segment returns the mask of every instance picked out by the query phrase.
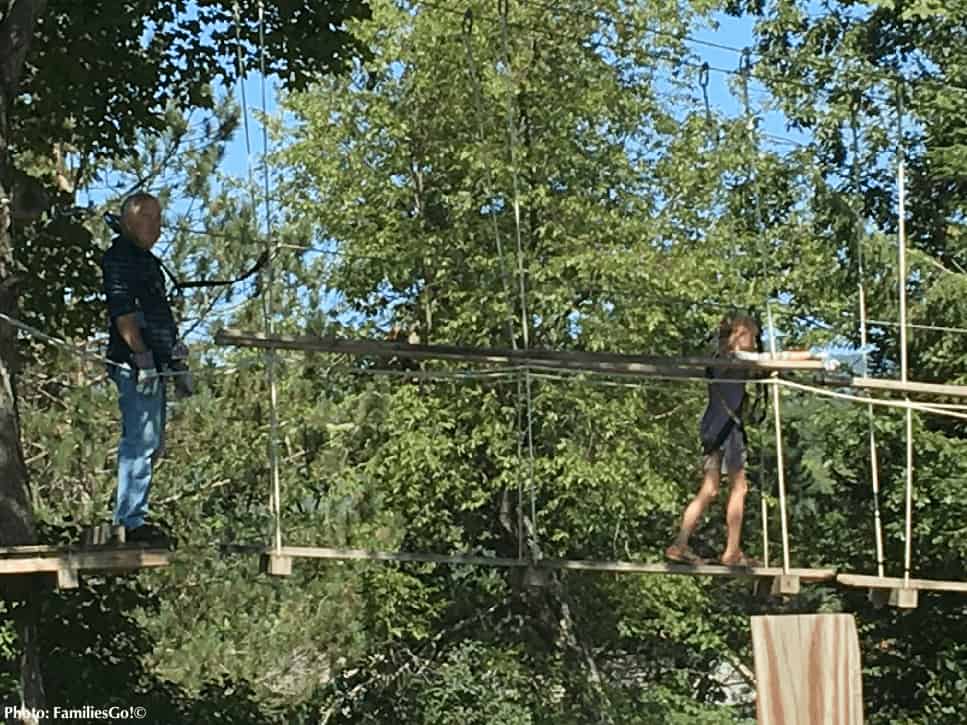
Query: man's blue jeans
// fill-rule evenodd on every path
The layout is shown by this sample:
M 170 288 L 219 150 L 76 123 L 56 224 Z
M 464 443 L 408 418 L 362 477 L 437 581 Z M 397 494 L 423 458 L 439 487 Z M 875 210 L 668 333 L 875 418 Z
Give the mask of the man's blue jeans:
M 143 395 L 137 391 L 135 370 L 111 365 L 110 376 L 118 388 L 122 427 L 121 436 L 118 448 L 118 484 L 114 523 L 132 529 L 142 525 L 148 510 L 148 501 L 154 460 L 163 449 L 166 418 L 164 385 L 159 386 L 159 394 L 152 396 Z

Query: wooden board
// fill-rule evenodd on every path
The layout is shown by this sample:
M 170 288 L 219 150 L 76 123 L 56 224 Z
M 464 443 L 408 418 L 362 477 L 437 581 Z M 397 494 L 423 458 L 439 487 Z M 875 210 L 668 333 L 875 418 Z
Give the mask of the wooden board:
M 958 397 L 967 397 L 967 386 L 930 383 L 911 381 L 905 382 L 898 380 L 867 378 L 853 378 L 850 383 L 850 387 L 861 389 L 943 396 Z
M 401 561 L 525 568 L 529 567 L 558 570 L 575 570 L 638 574 L 670 574 L 700 576 L 757 577 L 780 577 L 784 571 L 777 567 L 738 568 L 719 565 L 701 565 L 695 566 L 667 563 L 645 563 L 614 561 L 544 559 L 533 561 L 526 559 L 425 553 L 391 552 L 346 548 L 287 546 L 278 550 L 265 548 L 264 553 L 296 558 L 313 558 L 337 560 Z M 837 573 L 831 569 L 790 569 L 790 575 L 809 581 L 833 581 Z
M 817 360 L 795 361 L 745 361 L 706 357 L 665 357 L 582 351 L 520 350 L 477 348 L 443 345 L 413 345 L 406 343 L 371 340 L 352 340 L 332 337 L 268 335 L 230 330 L 221 330 L 215 335 L 217 345 L 341 354 L 459 361 L 489 364 L 516 365 L 645 376 L 654 375 L 677 377 L 702 377 L 704 368 L 711 366 L 732 369 L 791 370 L 823 371 L 823 362 Z
M 967 581 L 957 581 L 922 579 L 915 579 L 911 578 L 907 587 L 902 577 L 880 577 L 873 575 L 865 575 L 842 573 L 836 576 L 836 581 L 844 586 L 877 589 L 908 589 L 926 591 L 942 591 L 967 593 Z
M 72 588 L 78 585 L 80 575 L 87 573 L 115 573 L 150 568 L 168 566 L 174 553 L 165 549 L 153 549 L 138 545 L 132 545 L 78 548 L 35 545 L 19 547 L 3 547 L 0 551 L 0 576 L 39 574 L 53 574 L 57 585 L 64 588 Z
M 860 650 L 853 616 L 844 614 L 758 616 L 751 619 L 757 690 L 757 713 L 759 725 L 863 725 L 863 709 Z

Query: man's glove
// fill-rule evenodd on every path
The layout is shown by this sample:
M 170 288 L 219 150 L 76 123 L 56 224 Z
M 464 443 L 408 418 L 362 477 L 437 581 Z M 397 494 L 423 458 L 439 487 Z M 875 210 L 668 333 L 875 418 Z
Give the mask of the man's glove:
M 140 353 L 134 353 L 133 358 L 135 369 L 135 377 L 137 390 L 142 396 L 153 397 L 160 393 L 162 382 L 157 370 L 152 352 L 148 351 Z

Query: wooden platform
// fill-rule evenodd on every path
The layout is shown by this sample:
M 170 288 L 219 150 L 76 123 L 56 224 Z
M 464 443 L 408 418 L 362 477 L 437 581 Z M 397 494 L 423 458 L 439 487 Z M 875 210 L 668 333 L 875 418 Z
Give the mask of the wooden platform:
M 174 553 L 166 549 L 148 548 L 139 544 L 124 544 L 86 547 L 59 547 L 42 545 L 0 548 L 0 576 L 10 576 L 32 574 L 53 574 L 57 588 L 74 588 L 78 586 L 81 574 L 108 573 L 122 573 L 141 569 L 168 566 Z

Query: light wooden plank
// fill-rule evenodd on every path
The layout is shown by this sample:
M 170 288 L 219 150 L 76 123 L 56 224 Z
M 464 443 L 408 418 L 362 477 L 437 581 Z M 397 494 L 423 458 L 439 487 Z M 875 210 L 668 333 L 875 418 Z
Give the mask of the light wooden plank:
M 743 568 L 718 565 L 700 565 L 696 566 L 668 563 L 645 563 L 618 561 L 543 559 L 532 561 L 524 559 L 462 555 L 379 551 L 349 548 L 287 546 L 281 548 L 280 555 L 298 558 L 313 558 L 337 560 L 403 561 L 448 564 L 458 564 L 521 568 L 531 567 L 558 570 L 575 570 L 638 574 L 670 574 L 691 576 L 764 577 L 779 577 L 784 573 L 779 567 L 765 567 Z M 790 575 L 809 581 L 830 581 L 835 579 L 836 571 L 831 569 L 790 569 Z M 275 549 L 266 549 L 265 553 L 273 553 Z
M 283 556 L 298 558 L 314 558 L 336 560 L 353 560 L 398 561 L 431 563 L 513 567 L 526 567 L 531 564 L 526 560 L 518 559 L 462 555 L 450 555 L 427 553 L 391 552 L 346 548 L 314 547 L 299 546 L 284 546 L 279 553 Z M 266 548 L 265 553 L 270 554 L 278 550 Z
M 710 366 L 729 369 L 802 370 L 819 371 L 823 369 L 823 362 L 817 360 L 795 361 L 746 361 L 707 357 L 669 357 L 581 351 L 521 350 L 478 348 L 444 345 L 412 345 L 407 343 L 372 340 L 352 340 L 332 337 L 269 335 L 233 330 L 222 330 L 215 335 L 217 345 L 341 354 L 443 360 L 508 365 L 513 364 L 631 375 L 657 375 L 677 377 L 694 377 L 696 372 Z
M 909 393 L 956 397 L 967 397 L 967 386 L 930 383 L 911 381 L 904 382 L 897 380 L 870 378 L 853 378 L 850 383 L 851 387 L 862 389 Z
M 170 563 L 173 553 L 167 550 L 156 549 L 111 547 L 102 551 L 63 551 L 59 553 L 32 553 L 21 556 L 7 556 L 0 558 L 0 575 L 46 572 L 56 573 L 65 569 L 80 571 L 113 571 L 166 566 Z
M 108 550 L 113 551 L 140 551 L 149 548 L 145 543 L 126 543 L 120 543 L 65 545 L 52 545 L 46 544 L 0 547 L 0 558 L 13 558 L 41 554 L 59 555 L 74 552 L 96 552 Z
M 845 573 L 841 573 L 836 576 L 837 582 L 843 586 L 878 589 L 902 589 L 906 588 L 927 591 L 943 591 L 967 593 L 967 581 L 957 581 L 922 579 L 911 579 L 907 588 L 903 577 L 880 577 L 873 575 L 865 575 Z
M 757 690 L 757 714 L 759 725 L 863 725 L 863 713 L 860 653 L 854 618 L 850 615 L 836 614 L 794 615 L 752 617 L 751 621 Z

